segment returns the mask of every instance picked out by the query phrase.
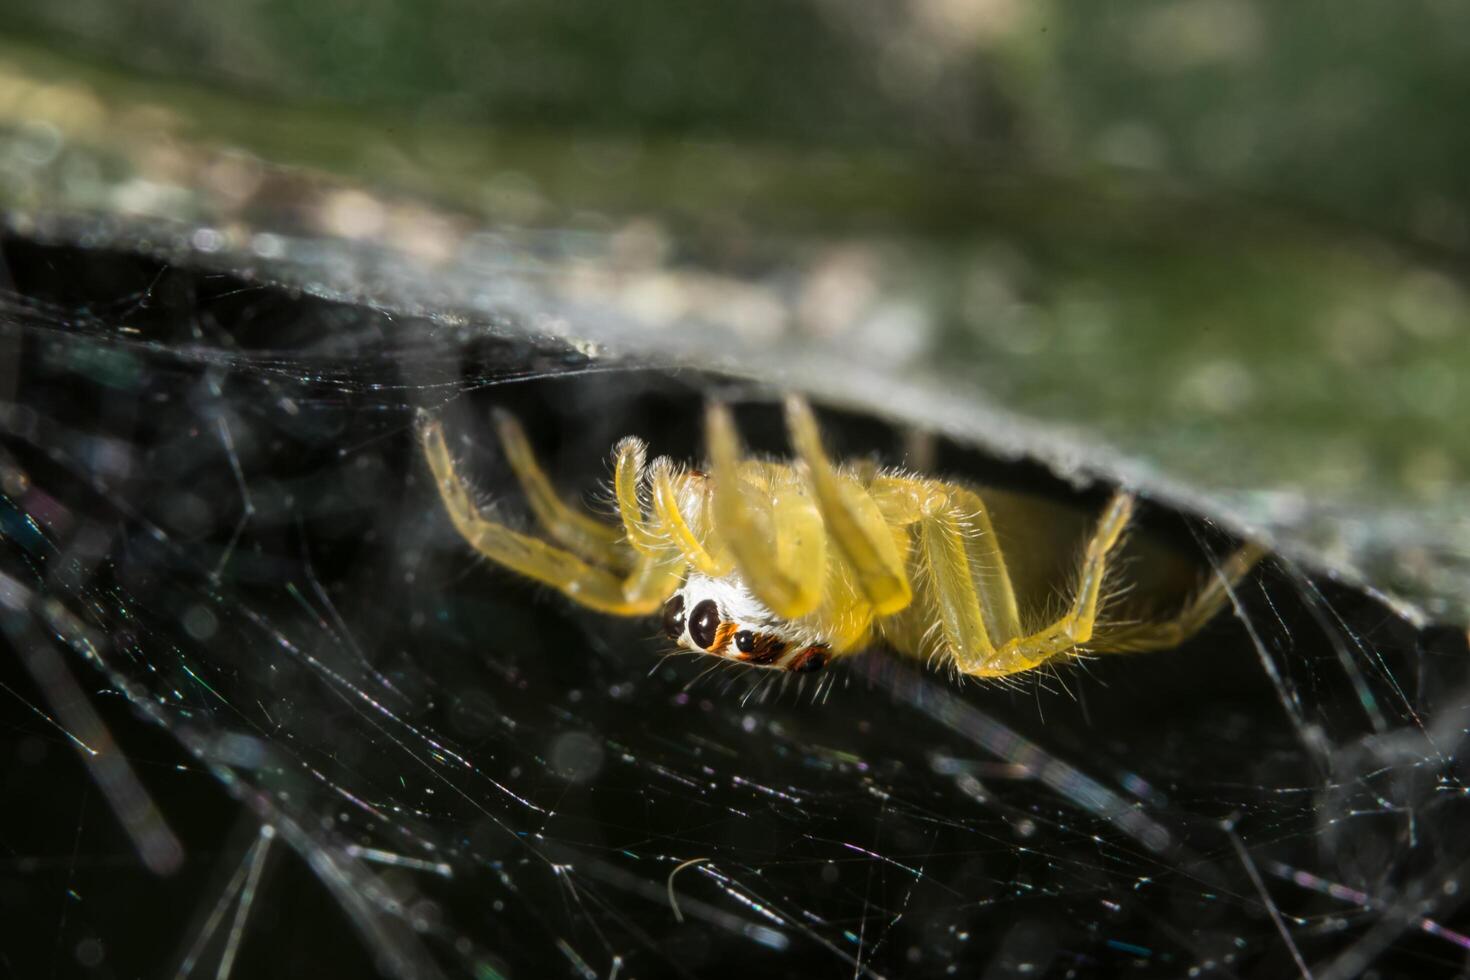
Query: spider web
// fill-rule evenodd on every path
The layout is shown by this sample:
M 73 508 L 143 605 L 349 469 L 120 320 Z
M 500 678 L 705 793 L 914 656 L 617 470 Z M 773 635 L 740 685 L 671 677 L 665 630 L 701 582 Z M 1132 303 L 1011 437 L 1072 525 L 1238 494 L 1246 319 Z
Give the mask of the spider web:
M 1413 628 L 1373 601 L 1275 559 L 1237 591 L 1235 610 L 1178 653 L 1088 661 L 1009 687 L 962 685 L 880 653 L 861 657 L 800 688 L 661 654 L 653 625 L 589 616 L 472 558 L 440 514 L 411 437 L 417 408 L 441 409 L 479 486 L 517 520 L 516 496 L 488 433 L 492 404 L 518 413 L 559 485 L 596 488 L 615 438 L 635 432 L 674 457 L 697 456 L 699 407 L 710 391 L 741 397 L 748 385 L 516 333 L 407 318 L 136 257 L 6 240 L 0 329 L 0 612 L 6 756 L 0 898 L 8 932 L 0 963 L 10 975 L 254 975 L 377 970 L 389 976 L 1075 976 L 1450 975 L 1465 969 L 1470 941 L 1461 885 L 1470 855 L 1463 746 L 1470 718 L 1464 633 Z M 842 453 L 902 458 L 905 435 L 866 418 L 831 418 L 828 433 Z M 1057 492 L 1042 473 L 940 445 L 941 471 Z M 752 402 L 741 416 L 756 450 L 782 451 L 775 410 Z M 1225 548 L 1205 526 L 1174 517 L 1214 554 Z

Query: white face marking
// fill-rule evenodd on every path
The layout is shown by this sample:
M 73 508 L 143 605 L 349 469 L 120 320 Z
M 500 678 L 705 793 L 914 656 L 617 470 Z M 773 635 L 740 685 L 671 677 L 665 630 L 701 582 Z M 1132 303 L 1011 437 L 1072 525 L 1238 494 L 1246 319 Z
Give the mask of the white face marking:
M 735 574 L 719 580 L 696 574 L 690 576 L 683 589 L 686 610 L 691 610 L 702 601 L 710 599 L 716 603 L 722 622 L 735 622 L 740 628 L 758 631 L 777 630 L 785 624 L 758 600 Z
M 756 598 L 736 573 L 717 579 L 695 573 L 690 575 L 676 597 L 682 604 L 676 620 L 665 617 L 665 626 L 680 647 L 698 652 L 711 653 L 739 660 L 761 656 L 761 651 L 744 652 L 738 649 L 742 632 L 764 638 L 765 648 L 776 658 L 765 662 L 756 659 L 752 665 L 785 669 L 810 646 L 827 646 L 826 638 L 799 623 L 778 617 Z M 712 651 L 708 643 L 717 644 Z

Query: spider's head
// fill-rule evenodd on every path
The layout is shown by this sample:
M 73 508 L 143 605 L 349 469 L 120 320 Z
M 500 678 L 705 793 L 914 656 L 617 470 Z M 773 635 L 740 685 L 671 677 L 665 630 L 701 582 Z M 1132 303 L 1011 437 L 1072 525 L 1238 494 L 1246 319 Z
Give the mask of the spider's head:
M 829 647 L 809 630 L 776 616 L 755 598 L 737 575 L 716 579 L 696 574 L 690 576 L 681 589 L 668 600 L 662 614 L 663 631 L 682 648 L 707 653 L 756 666 L 802 673 L 820 670 L 829 660 Z

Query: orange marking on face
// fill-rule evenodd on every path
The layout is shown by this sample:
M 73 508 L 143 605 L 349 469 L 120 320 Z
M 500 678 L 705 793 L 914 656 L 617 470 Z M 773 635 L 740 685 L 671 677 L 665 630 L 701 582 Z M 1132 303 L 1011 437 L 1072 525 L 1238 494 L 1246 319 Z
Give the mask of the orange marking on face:
M 737 624 L 732 622 L 721 622 L 717 628 L 714 639 L 708 649 L 709 654 L 723 655 L 723 651 L 729 644 L 731 639 L 738 629 Z

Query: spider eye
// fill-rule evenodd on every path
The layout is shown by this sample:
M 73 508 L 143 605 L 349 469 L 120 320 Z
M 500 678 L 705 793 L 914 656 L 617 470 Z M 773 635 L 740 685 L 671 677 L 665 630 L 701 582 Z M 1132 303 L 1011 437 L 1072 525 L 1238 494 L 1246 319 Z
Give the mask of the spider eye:
M 716 603 L 710 599 L 705 599 L 694 606 L 689 617 L 689 629 L 690 637 L 698 647 L 708 650 L 714 642 L 720 620 Z
M 676 594 L 665 604 L 662 615 L 662 627 L 666 635 L 672 640 L 676 640 L 683 634 L 685 621 L 684 610 L 685 601 L 681 594 Z
M 814 645 L 803 650 L 787 668 L 790 672 L 807 673 L 818 671 L 824 668 L 828 661 L 828 649 L 823 645 Z
M 742 653 L 749 654 L 753 652 L 755 648 L 755 634 L 748 630 L 741 630 L 734 635 L 733 639 L 737 650 Z

